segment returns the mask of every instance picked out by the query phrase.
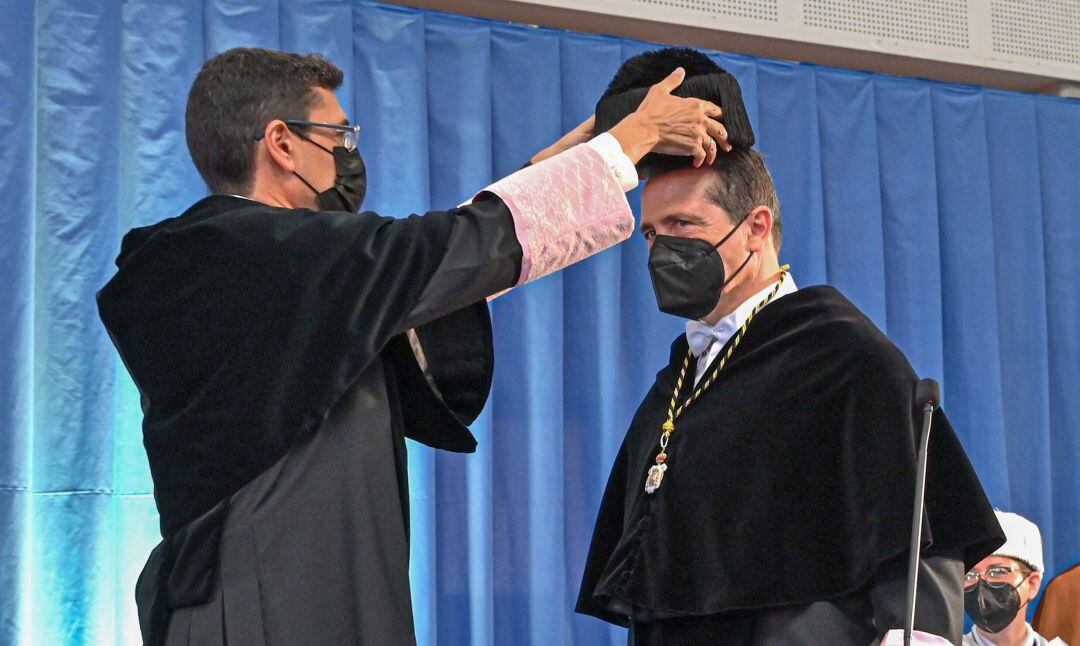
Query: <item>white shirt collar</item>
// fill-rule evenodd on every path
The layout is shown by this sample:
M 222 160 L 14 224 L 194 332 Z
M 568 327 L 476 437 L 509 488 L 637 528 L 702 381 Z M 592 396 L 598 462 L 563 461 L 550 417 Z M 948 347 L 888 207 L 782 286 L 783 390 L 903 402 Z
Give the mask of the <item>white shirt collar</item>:
M 976 627 L 972 627 L 971 633 L 977 646 L 995 646 L 995 644 L 983 636 L 981 632 Z M 1019 646 L 1034 646 L 1035 642 L 1035 633 L 1030 624 L 1025 623 L 1026 631 L 1025 635 Z
M 724 346 L 746 321 L 756 306 L 764 299 L 775 286 L 774 282 L 747 299 L 731 313 L 719 320 L 716 324 L 711 326 L 703 321 L 687 321 L 686 326 L 686 333 L 688 341 L 695 356 L 699 356 L 715 343 L 717 348 Z M 798 289 L 792 276 L 789 272 L 784 279 L 773 301 L 794 292 Z M 711 336 L 709 340 L 705 335 Z

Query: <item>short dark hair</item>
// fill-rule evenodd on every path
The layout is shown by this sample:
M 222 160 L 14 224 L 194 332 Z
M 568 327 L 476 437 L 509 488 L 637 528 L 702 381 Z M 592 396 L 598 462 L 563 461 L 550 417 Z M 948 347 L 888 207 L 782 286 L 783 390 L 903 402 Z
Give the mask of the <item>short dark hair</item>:
M 782 230 L 779 201 L 773 180 L 761 153 L 753 149 L 735 149 L 727 153 L 718 153 L 717 158 L 711 167 L 715 173 L 715 178 L 705 189 L 705 198 L 727 211 L 733 221 L 737 222 L 758 206 L 766 206 L 772 211 L 772 239 L 775 249 L 779 251 L 782 240 Z
M 274 119 L 307 119 L 316 99 L 316 88 L 336 90 L 343 82 L 343 71 L 319 54 L 300 54 L 257 48 L 233 48 L 207 60 L 196 77 L 189 94 L 186 111 L 186 135 L 189 151 L 195 165 L 211 192 L 218 194 L 247 194 L 251 189 L 256 134 Z
M 718 152 L 716 160 L 708 168 L 714 172 L 713 181 L 706 186 L 704 197 L 727 212 L 733 223 L 737 223 L 755 208 L 762 205 L 769 207 L 773 215 L 772 238 L 775 247 L 778 252 L 782 241 L 782 231 L 779 202 L 774 183 L 761 152 L 748 148 L 736 148 L 729 152 Z M 669 172 L 689 168 L 684 158 L 671 157 L 666 159 L 660 158 L 641 170 L 648 180 Z

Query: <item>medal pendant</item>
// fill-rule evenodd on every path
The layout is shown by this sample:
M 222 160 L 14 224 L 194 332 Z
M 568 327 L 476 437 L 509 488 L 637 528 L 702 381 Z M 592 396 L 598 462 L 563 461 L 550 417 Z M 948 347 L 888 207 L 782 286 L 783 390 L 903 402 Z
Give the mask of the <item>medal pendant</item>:
M 648 472 L 645 484 L 645 490 L 647 494 L 651 494 L 658 490 L 668 466 L 664 463 L 667 455 L 661 454 L 657 458 L 657 463 L 652 466 Z
M 667 465 L 662 464 L 658 465 L 653 465 L 649 471 L 646 479 L 645 488 L 646 493 L 651 494 L 655 492 L 661 484 Z

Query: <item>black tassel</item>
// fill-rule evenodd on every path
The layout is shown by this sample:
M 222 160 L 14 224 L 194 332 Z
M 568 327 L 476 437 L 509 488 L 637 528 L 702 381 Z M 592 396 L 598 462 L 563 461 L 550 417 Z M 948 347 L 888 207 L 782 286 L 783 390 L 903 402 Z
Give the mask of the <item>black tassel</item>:
M 737 80 L 727 72 L 706 76 L 703 80 L 709 82 L 715 82 L 719 100 L 712 102 L 718 105 L 724 110 L 724 117 L 720 119 L 728 133 L 728 141 L 734 148 L 749 148 L 753 147 L 757 139 L 754 135 L 754 127 L 750 122 L 742 96 L 742 91 Z M 694 93 L 687 96 L 700 96 Z
M 756 139 L 742 99 L 741 89 L 734 77 L 726 72 L 717 74 L 689 78 L 673 92 L 674 96 L 699 98 L 710 101 L 720 106 L 723 111 L 721 120 L 728 132 L 730 144 L 738 148 L 748 148 L 753 146 Z M 637 110 L 647 94 L 649 88 L 636 88 L 622 93 L 602 98 L 596 106 L 596 131 L 605 132 L 631 113 Z
M 722 72 L 688 78 L 673 92 L 674 96 L 699 98 L 710 101 L 720 106 L 723 112 L 721 120 L 727 130 L 730 142 L 735 149 L 749 149 L 755 144 L 756 138 L 741 95 L 741 89 L 736 79 L 727 72 Z M 596 132 L 605 132 L 631 113 L 637 110 L 647 94 L 649 88 L 637 88 L 606 96 L 599 101 L 596 107 Z M 651 153 L 640 160 L 637 166 L 640 175 L 645 178 L 681 168 L 691 167 L 692 158 L 655 153 Z
M 606 132 L 628 115 L 636 111 L 648 92 L 648 88 L 636 88 L 623 92 L 601 98 L 595 109 L 595 132 Z
M 721 120 L 728 133 L 728 140 L 735 149 L 749 149 L 755 144 L 756 138 L 742 98 L 741 89 L 736 79 L 702 52 L 685 48 L 668 48 L 643 53 L 624 62 L 596 106 L 596 132 L 606 132 L 624 118 L 638 109 L 652 85 L 667 77 L 672 70 L 682 66 L 686 72 L 686 77 L 681 85 L 672 92 L 675 96 L 696 98 L 711 101 L 723 109 Z M 692 157 L 651 153 L 639 161 L 638 170 L 644 178 L 668 171 L 692 166 Z

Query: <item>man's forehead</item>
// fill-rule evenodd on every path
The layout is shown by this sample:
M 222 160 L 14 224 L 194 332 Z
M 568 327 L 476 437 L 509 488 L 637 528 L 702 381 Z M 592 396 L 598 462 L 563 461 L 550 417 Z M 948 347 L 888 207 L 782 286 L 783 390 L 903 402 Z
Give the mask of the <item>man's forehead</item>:
M 701 198 L 713 175 L 712 171 L 703 168 L 695 169 L 690 168 L 668 172 L 648 179 L 643 190 L 643 198 L 651 201 L 667 203 L 689 199 L 696 199 Z
M 691 188 L 702 188 L 707 184 L 714 174 L 713 170 L 703 166 L 699 168 L 686 168 L 665 172 L 647 179 L 646 187 L 651 187 L 655 190 L 665 191 L 670 190 L 685 190 Z
M 309 116 L 311 120 L 329 123 L 339 123 L 347 120 L 347 116 L 344 111 L 336 95 L 331 91 L 324 88 L 316 88 L 317 99 L 313 106 Z
M 706 199 L 705 192 L 713 172 L 707 169 L 685 169 L 669 172 L 649 179 L 643 189 L 642 202 L 643 219 L 652 221 L 674 213 L 698 213 L 719 208 Z
M 979 570 L 984 570 L 990 567 L 998 566 L 1011 567 L 1024 567 L 1023 563 L 1013 558 L 1004 556 L 992 555 L 979 562 L 974 569 Z

